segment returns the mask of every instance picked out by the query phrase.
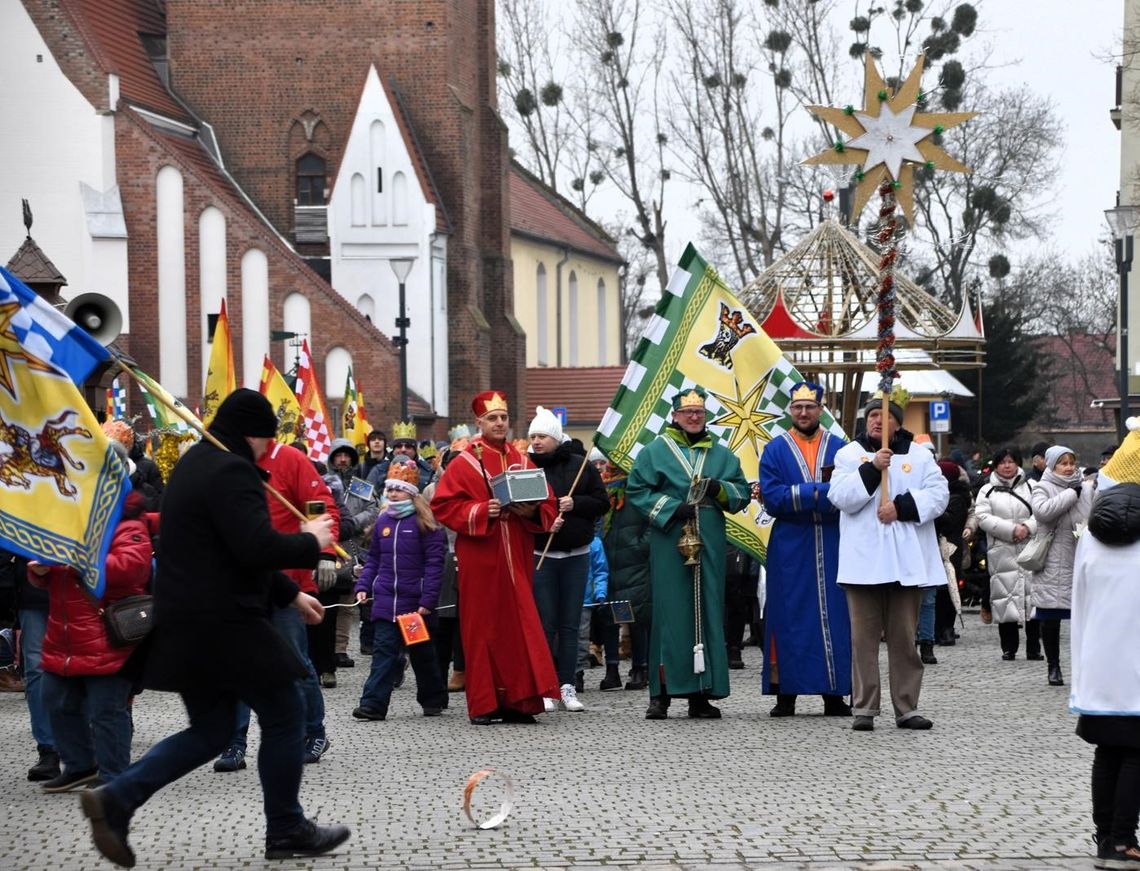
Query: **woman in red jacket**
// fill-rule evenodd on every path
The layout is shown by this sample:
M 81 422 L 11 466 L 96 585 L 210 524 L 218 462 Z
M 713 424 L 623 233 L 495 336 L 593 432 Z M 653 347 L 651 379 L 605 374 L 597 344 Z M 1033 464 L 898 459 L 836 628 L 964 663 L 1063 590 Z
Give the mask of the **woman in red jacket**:
M 102 601 L 91 598 L 76 571 L 70 567 L 28 563 L 29 582 L 49 589 L 49 613 L 42 651 L 43 701 L 49 716 L 63 768 L 60 775 L 41 784 L 46 793 L 64 792 L 97 781 L 106 781 L 128 767 L 133 728 L 129 706 L 131 682 L 118 674 L 133 649 L 111 646 L 100 611 L 103 606 L 123 598 L 144 593 L 151 574 L 152 547 L 148 529 L 142 517 L 146 501 L 135 491 L 128 496 L 105 561 L 106 587 Z

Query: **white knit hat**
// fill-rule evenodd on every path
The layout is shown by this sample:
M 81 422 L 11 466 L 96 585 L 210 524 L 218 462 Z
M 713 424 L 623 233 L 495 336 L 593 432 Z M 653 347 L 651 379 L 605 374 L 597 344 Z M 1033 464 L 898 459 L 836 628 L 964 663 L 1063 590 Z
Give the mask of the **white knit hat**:
M 536 409 L 535 416 L 529 427 L 528 435 L 541 434 L 549 436 L 559 443 L 563 440 L 563 433 L 561 425 L 557 417 L 543 406 L 539 405 Z
M 589 452 L 587 460 L 590 462 L 606 461 L 607 459 L 604 453 L 597 447 L 593 446 Z

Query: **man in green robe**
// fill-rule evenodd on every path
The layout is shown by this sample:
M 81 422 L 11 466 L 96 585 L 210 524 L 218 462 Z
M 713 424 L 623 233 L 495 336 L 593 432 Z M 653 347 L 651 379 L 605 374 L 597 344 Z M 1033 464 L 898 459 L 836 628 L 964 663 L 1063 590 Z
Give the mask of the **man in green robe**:
M 649 652 L 650 701 L 646 719 L 665 719 L 671 697 L 687 697 L 690 717 L 716 719 L 721 712 L 708 701 L 729 696 L 728 662 L 723 629 L 725 580 L 726 512 L 738 512 L 748 505 L 751 491 L 735 455 L 716 441 L 706 428 L 705 391 L 698 387 L 680 391 L 673 399 L 672 421 L 658 437 L 639 451 L 628 478 L 627 501 L 649 519 L 652 602 L 652 623 Z M 685 522 L 695 518 L 702 544 L 699 568 L 686 565 L 677 547 Z M 707 481 L 702 499 L 695 505 L 688 501 L 694 480 Z

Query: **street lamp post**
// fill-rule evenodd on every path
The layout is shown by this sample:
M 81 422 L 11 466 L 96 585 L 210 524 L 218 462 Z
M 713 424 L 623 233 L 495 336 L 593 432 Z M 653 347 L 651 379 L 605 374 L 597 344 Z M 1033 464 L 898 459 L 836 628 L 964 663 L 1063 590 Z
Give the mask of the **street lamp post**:
M 1125 424 L 1130 414 L 1129 401 L 1129 364 L 1128 331 L 1129 325 L 1128 282 L 1133 256 L 1133 234 L 1139 210 L 1133 205 L 1119 205 L 1104 212 L 1114 235 L 1116 259 L 1120 281 L 1120 297 L 1118 335 L 1118 345 L 1120 365 L 1120 409 L 1118 423 L 1118 438 L 1122 441 L 1127 433 Z
M 410 325 L 410 319 L 406 317 L 406 281 L 414 263 L 414 258 L 399 258 L 388 261 L 398 281 L 399 295 L 399 315 L 395 322 L 399 335 L 394 341 L 400 348 L 400 405 L 401 421 L 409 421 L 408 402 L 407 356 L 407 329 Z

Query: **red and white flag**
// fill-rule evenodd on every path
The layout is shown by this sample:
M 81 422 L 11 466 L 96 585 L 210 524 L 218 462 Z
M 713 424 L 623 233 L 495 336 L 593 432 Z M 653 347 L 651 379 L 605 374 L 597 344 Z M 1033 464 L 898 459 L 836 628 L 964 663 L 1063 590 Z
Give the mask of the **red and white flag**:
M 297 378 L 294 390 L 302 412 L 303 430 L 311 459 L 318 462 L 327 462 L 331 449 L 332 438 L 329 425 L 329 416 L 317 384 L 307 340 L 303 340 L 297 371 Z

